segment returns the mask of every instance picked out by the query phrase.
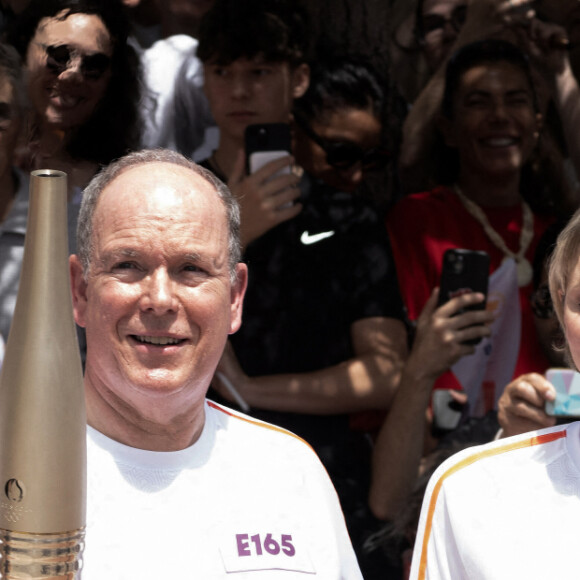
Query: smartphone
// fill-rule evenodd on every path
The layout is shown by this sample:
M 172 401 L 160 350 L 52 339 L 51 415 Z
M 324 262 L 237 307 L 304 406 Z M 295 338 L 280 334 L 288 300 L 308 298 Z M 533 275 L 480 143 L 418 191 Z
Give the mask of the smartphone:
M 580 417 L 580 374 L 572 369 L 560 368 L 553 368 L 546 371 L 546 379 L 555 387 L 556 393 L 556 399 L 553 401 L 546 401 L 545 406 L 545 413 L 552 416 L 573 417 Z
M 486 298 L 483 302 L 458 311 L 457 315 L 469 310 L 484 310 L 486 306 L 489 276 L 489 256 L 486 252 L 464 249 L 450 249 L 445 252 L 443 259 L 438 306 L 442 305 L 453 298 L 471 292 L 479 292 L 484 294 Z M 481 338 L 465 341 L 465 344 L 475 345 L 479 343 Z
M 268 124 L 253 124 L 248 126 L 245 131 L 246 170 L 248 174 L 254 173 L 271 161 L 287 156 L 291 154 L 291 137 L 289 124 L 281 123 L 270 123 Z M 291 169 L 289 165 L 275 175 L 290 173 Z

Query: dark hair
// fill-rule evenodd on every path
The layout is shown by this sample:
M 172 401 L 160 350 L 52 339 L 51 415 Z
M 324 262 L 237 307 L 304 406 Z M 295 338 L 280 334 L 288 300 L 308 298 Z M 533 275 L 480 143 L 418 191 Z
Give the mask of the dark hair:
M 539 112 L 539 105 L 528 59 L 520 49 L 512 43 L 498 39 L 485 39 L 464 46 L 457 50 L 450 58 L 447 64 L 445 76 L 445 85 L 441 108 L 442 114 L 452 120 L 454 113 L 454 98 L 463 75 L 469 70 L 479 65 L 501 62 L 506 62 L 520 69 L 524 74 L 530 86 L 535 111 Z
M 354 56 L 344 57 L 334 56 L 329 58 L 317 59 L 311 68 L 310 84 L 305 94 L 294 102 L 295 110 L 304 116 L 308 121 L 323 117 L 325 113 L 332 112 L 339 109 L 348 108 L 360 110 L 371 110 L 374 116 L 381 120 L 383 111 L 385 98 L 383 87 L 376 72 L 369 63 L 361 58 Z
M 90 119 L 79 128 L 67 144 L 67 151 L 73 158 L 89 160 L 101 164 L 106 164 L 138 146 L 141 133 L 141 126 L 138 106 L 141 90 L 139 60 L 135 51 L 127 42 L 130 26 L 124 6 L 120 0 L 32 0 L 27 8 L 17 20 L 9 35 L 9 40 L 16 48 L 25 61 L 29 45 L 36 32 L 41 19 L 58 17 L 64 19 L 73 14 L 89 14 L 98 16 L 103 22 L 111 36 L 113 44 L 113 55 L 111 63 L 111 76 L 107 90 Z
M 249 58 L 261 55 L 268 61 L 277 62 L 287 61 L 292 66 L 296 66 L 307 60 L 309 36 L 307 11 L 295 0 L 217 0 L 213 6 L 201 20 L 197 55 L 203 63 L 215 58 L 221 64 L 228 64 L 242 57 Z

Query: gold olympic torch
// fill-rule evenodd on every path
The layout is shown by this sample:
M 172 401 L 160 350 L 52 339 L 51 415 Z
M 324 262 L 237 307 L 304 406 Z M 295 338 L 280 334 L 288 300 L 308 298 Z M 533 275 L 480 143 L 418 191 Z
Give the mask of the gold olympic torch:
M 73 316 L 68 266 L 67 221 L 67 175 L 54 170 L 39 170 L 31 173 L 29 214 L 19 292 L 0 378 L 0 579 L 71 579 L 80 578 L 84 537 L 86 502 L 86 422 L 82 370 Z

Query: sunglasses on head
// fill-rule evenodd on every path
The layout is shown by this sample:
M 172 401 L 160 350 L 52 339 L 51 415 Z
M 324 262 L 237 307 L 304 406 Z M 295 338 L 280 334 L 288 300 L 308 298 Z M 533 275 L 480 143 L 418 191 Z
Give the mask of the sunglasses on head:
M 530 303 L 533 314 L 538 318 L 543 319 L 550 319 L 554 314 L 554 309 L 552 300 L 549 289 L 547 285 L 540 285 L 530 296 Z
M 459 32 L 465 22 L 467 14 L 467 5 L 460 5 L 455 8 L 448 18 L 438 14 L 427 14 L 422 17 L 422 32 L 424 37 L 437 31 L 443 30 L 446 24 L 450 23 L 455 31 L 455 32 Z
M 379 168 L 383 166 L 390 160 L 391 156 L 390 152 L 386 149 L 382 147 L 378 147 L 365 150 L 351 143 L 345 142 L 334 142 L 326 140 L 319 136 L 310 126 L 306 120 L 302 115 L 295 115 L 295 119 L 298 125 L 311 140 L 322 148 L 326 156 L 326 162 L 331 166 L 340 170 L 347 170 L 357 163 L 361 163 L 363 169 L 371 170 Z
M 84 54 L 66 44 L 58 45 L 41 45 L 47 56 L 46 67 L 55 74 L 59 75 L 71 66 L 73 59 L 80 58 L 80 70 L 85 79 L 98 80 L 107 70 L 110 66 L 111 62 L 111 58 L 103 53 Z

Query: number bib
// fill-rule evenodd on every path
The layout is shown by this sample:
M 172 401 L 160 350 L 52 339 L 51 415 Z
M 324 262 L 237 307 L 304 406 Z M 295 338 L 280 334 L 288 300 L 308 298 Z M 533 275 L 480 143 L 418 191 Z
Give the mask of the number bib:
M 231 533 L 225 539 L 220 548 L 221 555 L 225 569 L 229 573 L 252 571 L 275 570 L 312 574 L 316 574 L 304 542 L 301 542 L 299 536 L 290 530 L 276 531 L 239 530 Z

